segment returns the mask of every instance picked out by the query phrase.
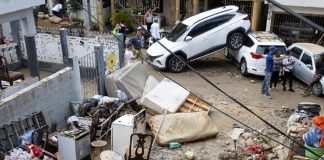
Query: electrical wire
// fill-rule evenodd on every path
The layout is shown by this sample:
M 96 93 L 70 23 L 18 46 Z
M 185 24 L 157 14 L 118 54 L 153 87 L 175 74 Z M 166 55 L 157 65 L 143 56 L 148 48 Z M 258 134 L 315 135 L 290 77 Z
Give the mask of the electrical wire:
M 181 61 L 182 62 L 190 69 L 209 84 L 218 90 L 232 100 L 238 104 L 246 110 L 258 118 L 263 122 L 272 128 L 279 133 L 283 135 L 287 138 L 291 140 L 293 142 L 304 148 L 306 150 L 319 157 L 322 157 L 316 153 L 303 145 L 299 143 L 295 140 L 284 133 L 276 127 L 258 115 L 242 103 L 238 100 L 232 96 L 227 93 L 212 82 L 198 71 L 191 66 L 184 60 L 178 55 L 174 53 L 171 51 L 160 42 L 156 39 L 153 37 L 156 42 L 154 42 L 159 44 L 166 50 Z M 144 28 L 143 25 L 140 24 L 137 19 L 132 16 L 126 8 L 121 4 L 119 0 L 116 0 L 117 4 L 133 19 L 135 23 L 141 27 L 146 33 L 152 37 L 151 33 Z
M 239 101 L 224 91 L 215 84 L 211 82 L 208 78 L 205 77 L 195 69 L 192 67 L 185 61 L 176 54 L 171 51 L 156 39 L 153 37 L 155 41 L 159 44 L 170 53 L 181 61 L 190 69 L 195 73 L 201 78 L 225 95 L 245 109 L 258 118 L 266 124 L 275 130 L 279 133 L 283 135 L 306 150 L 319 157 L 322 157 L 313 151 L 307 148 L 303 145 L 294 140 L 274 126 L 255 113 Z M 221 113 L 230 118 L 247 127 L 254 131 L 255 131 L 262 135 L 287 148 L 298 154 L 302 155 L 305 153 L 300 153 L 278 141 L 273 139 L 268 136 L 263 134 L 255 129 L 249 126 L 238 120 L 226 113 L 218 109 L 217 108 L 201 98 L 200 99 L 202 100 Z M 127 14 L 132 17 L 132 18 L 146 33 L 152 37 L 151 33 L 146 30 L 138 21 L 138 20 L 133 17 L 126 9 L 124 6 L 122 6 L 118 0 L 116 0 L 116 1 L 121 8 L 126 11 Z M 150 64 L 150 66 L 154 67 L 158 72 L 169 79 L 173 81 L 185 89 L 187 89 L 181 85 L 173 80 L 168 76 L 161 72 L 147 61 L 145 58 L 141 57 L 146 63 Z M 97 24 L 104 26 L 104 25 L 99 22 L 99 20 L 83 7 L 83 5 L 78 2 L 81 7 L 93 18 L 99 23 Z M 122 42 L 117 36 L 113 35 L 118 41 Z M 196 96 L 199 98 L 197 95 L 193 94 Z

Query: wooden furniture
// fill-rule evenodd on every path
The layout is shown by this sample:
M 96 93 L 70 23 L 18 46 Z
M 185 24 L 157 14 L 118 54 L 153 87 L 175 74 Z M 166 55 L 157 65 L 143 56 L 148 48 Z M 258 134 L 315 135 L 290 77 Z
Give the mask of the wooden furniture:
M 0 56 L 0 88 L 3 89 L 2 85 L 1 80 L 6 81 L 8 81 L 11 87 L 13 84 L 13 82 L 19 79 L 25 80 L 24 79 L 24 75 L 22 73 L 13 71 L 9 71 L 6 59 L 4 58 L 6 57 Z
M 90 157 L 91 155 L 91 160 L 100 160 L 100 153 L 104 151 L 106 146 L 107 146 L 107 141 L 99 140 L 91 142 L 91 152 Z
M 126 151 L 125 156 L 125 160 L 149 160 L 149 157 L 153 142 L 153 136 L 149 134 L 135 133 L 134 132 L 131 136 L 130 141 L 130 146 Z M 133 138 L 135 138 L 137 139 L 137 143 L 136 148 L 132 147 L 135 146 L 132 144 L 133 140 Z

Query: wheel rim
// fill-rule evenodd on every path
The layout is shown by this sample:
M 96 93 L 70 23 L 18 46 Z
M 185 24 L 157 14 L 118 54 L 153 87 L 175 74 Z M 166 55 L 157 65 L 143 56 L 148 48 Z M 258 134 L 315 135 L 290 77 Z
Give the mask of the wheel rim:
M 238 48 L 241 46 L 242 46 L 243 42 L 243 40 L 241 36 L 236 35 L 232 38 L 231 43 L 232 47 L 237 49 Z
M 316 83 L 313 88 L 313 93 L 316 95 L 321 95 L 322 91 L 322 88 L 320 83 Z
M 172 70 L 177 72 L 181 71 L 184 65 L 184 64 L 180 59 L 176 58 L 174 58 L 171 62 L 171 66 Z
M 244 60 L 241 65 L 241 73 L 244 74 L 246 70 L 246 64 Z

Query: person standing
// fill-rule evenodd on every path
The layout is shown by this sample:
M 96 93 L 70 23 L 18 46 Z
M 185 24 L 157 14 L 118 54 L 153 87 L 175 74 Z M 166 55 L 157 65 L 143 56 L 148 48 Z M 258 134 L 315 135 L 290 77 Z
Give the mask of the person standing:
M 273 69 L 273 70 L 270 82 L 270 89 L 275 89 L 277 85 L 277 83 L 279 79 L 279 75 L 281 70 L 282 60 L 276 60 L 275 62 L 274 60 Z M 280 52 L 276 52 L 275 56 L 278 58 L 279 56 L 280 58 Z M 272 88 L 272 84 L 273 86 L 275 88 Z
M 137 31 L 136 34 L 136 36 L 130 39 L 129 42 L 135 50 L 135 55 L 138 59 L 139 58 L 143 55 L 141 55 L 141 50 L 143 47 L 144 43 L 142 35 L 142 32 L 141 31 Z
M 132 46 L 131 44 L 127 44 L 127 47 L 125 52 L 126 64 L 132 64 L 136 62 L 136 58 L 138 58 L 134 55 Z
M 127 26 L 125 25 L 123 19 L 119 24 L 120 30 L 119 28 L 119 33 L 122 33 L 123 35 L 123 42 L 125 45 L 126 37 L 127 31 L 126 33 L 127 29 Z
M 273 70 L 273 66 L 274 60 L 280 60 L 286 57 L 273 57 L 273 55 L 275 55 L 278 49 L 274 46 L 270 46 L 269 49 L 270 53 L 265 56 L 266 61 L 265 76 L 262 84 L 261 93 L 262 94 L 267 98 L 270 99 L 272 99 L 271 95 L 269 93 L 269 87 L 270 81 L 272 74 Z
M 289 81 L 289 91 L 291 92 L 295 92 L 293 88 L 292 87 L 292 80 L 293 74 L 294 60 L 292 58 L 293 52 L 289 50 L 286 53 L 286 54 L 288 57 L 284 59 L 283 60 L 283 67 L 284 73 L 283 82 L 282 86 L 283 84 L 283 91 L 286 91 L 286 82 L 288 78 Z
M 144 15 L 147 27 L 147 31 L 150 32 L 152 23 L 153 23 L 153 12 L 157 9 L 159 8 L 157 7 L 152 10 L 151 8 L 148 8 L 148 10 L 145 15 Z
M 315 73 L 311 82 L 308 86 L 305 91 L 305 96 L 309 96 L 314 85 L 319 82 L 324 75 L 324 53 L 323 51 L 320 55 L 320 57 L 318 61 L 316 62 L 315 67 L 316 68 Z
M 161 38 L 160 35 L 160 27 L 158 23 L 158 19 L 156 18 L 154 18 L 154 22 L 151 27 L 150 32 L 152 36 L 152 38 L 153 36 L 155 40 L 159 40 Z
M 62 18 L 64 17 L 63 10 L 63 5 L 60 3 L 57 4 L 53 7 L 52 12 L 55 16 Z

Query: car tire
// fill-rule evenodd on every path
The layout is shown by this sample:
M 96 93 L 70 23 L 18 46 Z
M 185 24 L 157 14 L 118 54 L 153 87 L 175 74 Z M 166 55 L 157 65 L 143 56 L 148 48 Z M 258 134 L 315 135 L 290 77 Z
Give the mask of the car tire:
M 185 67 L 184 58 L 182 56 L 178 55 L 178 57 L 175 57 L 177 56 L 173 56 L 169 59 L 167 64 L 168 64 L 167 66 L 169 71 L 174 73 L 178 73 L 182 72 Z M 179 59 L 178 58 L 179 57 L 180 58 L 184 61 L 182 61 Z
M 244 38 L 245 38 L 243 34 L 238 32 L 236 32 L 232 34 L 228 37 L 227 44 L 227 45 L 230 49 L 237 50 L 238 50 L 243 46 L 244 42 Z
M 247 68 L 247 64 L 245 59 L 242 59 L 240 63 L 240 73 L 244 76 L 248 76 Z
M 317 95 L 318 97 L 322 95 L 323 89 L 322 84 L 319 82 L 317 83 L 313 86 L 313 93 L 316 97 Z
M 228 50 L 227 46 L 224 50 L 224 54 L 225 58 L 230 59 L 231 59 L 231 56 L 229 52 L 229 48 Z

